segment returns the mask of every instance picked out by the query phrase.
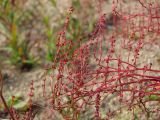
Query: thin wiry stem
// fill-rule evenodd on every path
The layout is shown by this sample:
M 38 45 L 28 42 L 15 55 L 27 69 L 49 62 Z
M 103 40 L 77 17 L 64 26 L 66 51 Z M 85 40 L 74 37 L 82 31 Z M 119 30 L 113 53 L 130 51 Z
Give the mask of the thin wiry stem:
M 3 79 L 1 71 L 0 72 L 0 97 L 6 110 L 7 110 L 12 120 L 16 120 L 15 119 L 13 115 L 9 109 L 9 108 L 3 96 L 3 90 L 2 92 L 3 88 Z

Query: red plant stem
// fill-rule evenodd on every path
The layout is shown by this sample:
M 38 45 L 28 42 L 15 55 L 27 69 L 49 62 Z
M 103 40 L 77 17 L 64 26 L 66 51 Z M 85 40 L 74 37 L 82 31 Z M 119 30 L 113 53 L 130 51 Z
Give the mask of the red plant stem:
M 3 79 L 1 71 L 0 72 L 0 97 L 3 103 L 5 108 L 8 112 L 12 120 L 16 120 L 15 119 L 13 115 L 9 109 L 9 108 L 3 96 Z
M 145 96 L 154 95 L 159 95 L 160 83 L 160 76 L 158 76 L 160 70 L 152 69 L 153 68 L 151 64 L 146 64 L 142 67 L 139 67 L 139 62 L 141 55 L 141 50 L 143 50 L 145 46 L 153 44 L 152 41 L 157 40 L 159 35 L 156 25 L 159 24 L 158 18 L 159 16 L 157 12 L 155 15 L 154 11 L 158 9 L 158 6 L 150 5 L 150 6 L 141 0 L 138 1 L 142 4 L 142 8 L 144 9 L 146 4 L 147 12 L 143 11 L 138 13 L 124 12 L 122 6 L 123 1 L 114 0 L 112 9 L 114 26 L 113 24 L 114 31 L 111 35 L 105 36 L 106 23 L 105 18 L 106 20 L 105 14 L 102 13 L 101 8 L 102 2 L 99 0 L 99 18 L 92 33 L 89 35 L 91 35 L 87 42 L 82 44 L 81 46 L 74 51 L 71 59 L 67 56 L 69 55 L 68 51 L 75 45 L 69 42 L 73 40 L 68 40 L 66 36 L 68 24 L 69 24 L 69 16 L 67 16 L 65 24 L 63 29 L 61 33 L 58 38 L 57 47 L 57 51 L 55 56 L 56 60 L 61 59 L 57 66 L 54 61 L 55 68 L 53 69 L 58 72 L 54 74 L 52 79 L 56 82 L 51 85 L 52 91 L 52 99 L 53 109 L 56 109 L 60 111 L 64 109 L 72 109 L 76 111 L 71 115 L 73 116 L 68 115 L 64 118 L 72 118 L 76 119 L 78 114 L 80 114 L 80 110 L 87 105 L 94 105 L 96 109 L 95 113 L 98 120 L 101 117 L 99 113 L 99 106 L 102 102 L 99 98 L 100 93 L 103 96 L 107 95 L 115 94 L 119 100 L 119 102 L 128 105 L 130 109 L 137 101 L 144 108 L 146 109 L 143 100 L 145 100 Z M 158 36 L 152 35 L 148 34 L 150 30 Z M 65 97 L 69 100 L 65 102 L 61 98 Z M 129 99 L 126 98 L 125 94 L 130 94 Z M 121 48 L 117 47 L 116 48 L 117 44 L 120 44 Z M 152 40 L 148 42 L 148 38 Z M 122 4 L 118 5 L 120 1 Z M 64 50 L 63 47 L 68 48 Z M 154 20 L 158 22 L 156 24 Z M 122 22 L 123 26 L 120 26 Z M 123 53 L 126 52 L 127 54 Z
M 2 94 L 0 94 L 0 96 L 5 108 L 9 114 L 12 120 L 15 120 L 13 115 L 9 109 L 9 108 Z

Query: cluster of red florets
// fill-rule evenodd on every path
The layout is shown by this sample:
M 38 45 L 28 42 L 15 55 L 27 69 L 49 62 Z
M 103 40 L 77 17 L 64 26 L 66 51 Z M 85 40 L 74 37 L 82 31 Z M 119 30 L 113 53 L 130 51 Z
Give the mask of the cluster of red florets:
M 146 105 L 147 101 L 146 97 L 153 95 L 160 96 L 159 89 L 160 76 L 158 76 L 160 70 L 152 69 L 152 63 L 146 64 L 140 64 L 141 56 L 141 51 L 147 46 L 154 43 L 156 38 L 157 40 L 160 32 L 159 25 L 159 17 L 157 13 L 158 7 L 158 3 L 144 3 L 139 0 L 140 9 L 144 10 L 137 13 L 130 13 L 128 12 L 124 13 L 120 8 L 122 7 L 123 1 L 114 1 L 112 10 L 113 22 L 113 28 L 110 33 L 107 28 L 107 24 L 106 15 L 102 13 L 99 7 L 99 19 L 96 24 L 91 35 L 85 43 L 79 43 L 80 47 L 75 50 L 71 56 L 69 52 L 74 46 L 72 40 L 68 40 L 66 37 L 67 29 L 70 20 L 70 16 L 73 10 L 74 9 L 70 8 L 64 27 L 60 33 L 57 42 L 57 50 L 52 68 L 54 72 L 53 75 L 53 82 L 51 86 L 52 90 L 52 100 L 51 104 L 55 110 L 59 110 L 66 119 L 78 119 L 78 117 L 84 109 L 88 106 L 90 106 L 90 108 L 95 107 L 95 116 L 97 119 L 101 119 L 100 107 L 103 100 L 102 98 L 111 95 L 116 95 L 117 103 L 121 103 L 123 107 L 126 106 L 132 111 L 136 105 L 143 105 L 142 109 L 144 109 L 147 113 L 147 109 Z M 113 113 L 117 112 L 121 109 L 118 109 L 115 111 L 106 112 L 106 119 Z M 154 109 L 149 112 L 154 112 L 159 109 Z M 100 0 L 100 4 L 104 3 Z M 148 33 L 152 34 L 152 38 Z M 156 23 L 155 18 L 157 21 Z

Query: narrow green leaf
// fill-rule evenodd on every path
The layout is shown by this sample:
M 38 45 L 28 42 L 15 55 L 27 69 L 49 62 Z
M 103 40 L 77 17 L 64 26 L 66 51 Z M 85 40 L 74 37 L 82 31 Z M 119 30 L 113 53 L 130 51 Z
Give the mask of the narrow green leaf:
M 2 1 L 2 5 L 5 9 L 6 8 L 9 2 L 9 0 L 4 0 Z
M 160 100 L 160 96 L 155 95 L 151 95 L 144 98 L 148 99 L 146 100 L 155 101 Z
M 57 5 L 56 0 L 51 0 L 52 5 L 55 7 L 56 7 L 56 3 Z

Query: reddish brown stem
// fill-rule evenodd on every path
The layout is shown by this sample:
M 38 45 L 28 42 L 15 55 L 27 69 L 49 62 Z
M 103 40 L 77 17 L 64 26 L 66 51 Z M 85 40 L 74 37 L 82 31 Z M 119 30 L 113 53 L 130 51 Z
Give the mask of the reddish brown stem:
M 0 97 L 5 108 L 9 114 L 12 120 L 16 120 L 15 119 L 13 115 L 9 109 L 9 108 L 3 96 L 3 90 L 2 92 L 3 88 L 3 80 L 1 70 L 0 72 Z

